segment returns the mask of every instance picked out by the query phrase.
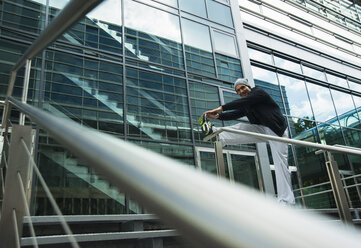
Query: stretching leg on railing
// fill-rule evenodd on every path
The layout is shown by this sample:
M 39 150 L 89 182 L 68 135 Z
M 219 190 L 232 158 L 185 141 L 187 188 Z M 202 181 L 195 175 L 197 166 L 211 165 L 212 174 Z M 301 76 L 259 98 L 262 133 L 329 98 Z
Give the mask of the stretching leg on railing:
M 278 201 L 293 204 L 295 203 L 295 199 L 292 190 L 291 177 L 290 172 L 288 168 L 288 144 L 274 141 L 269 141 L 271 149 L 274 162 L 276 179 L 277 190 L 278 194 Z M 218 135 L 223 145 L 229 145 L 244 144 L 265 142 L 264 140 L 258 139 L 250 136 L 238 134 L 227 132 L 222 132 Z M 263 134 L 277 136 L 271 129 L 265 126 L 253 124 L 239 123 L 228 127 L 229 128 L 237 130 L 241 130 Z M 288 131 L 287 128 L 283 135 L 284 139 L 288 137 Z M 217 128 L 213 126 L 213 131 L 217 131 Z

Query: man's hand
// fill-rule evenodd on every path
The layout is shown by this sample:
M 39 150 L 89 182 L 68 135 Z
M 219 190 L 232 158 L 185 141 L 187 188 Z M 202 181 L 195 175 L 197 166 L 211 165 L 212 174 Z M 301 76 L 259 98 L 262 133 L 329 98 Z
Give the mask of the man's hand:
M 222 106 L 219 107 L 215 109 L 204 112 L 204 114 L 206 114 L 208 118 L 212 119 L 216 119 L 219 118 L 219 113 L 223 111 Z

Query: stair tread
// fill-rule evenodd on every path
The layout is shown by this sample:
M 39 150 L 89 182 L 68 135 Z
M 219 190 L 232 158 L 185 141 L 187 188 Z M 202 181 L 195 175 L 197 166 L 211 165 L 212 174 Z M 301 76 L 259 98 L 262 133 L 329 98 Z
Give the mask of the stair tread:
M 120 215 L 73 215 L 63 216 L 65 220 L 69 223 L 98 222 L 119 222 L 138 221 L 155 220 L 159 220 L 156 216 L 152 214 L 124 214 Z M 32 216 L 31 217 L 27 216 L 24 217 L 24 224 L 28 224 L 29 222 L 30 217 L 33 224 L 53 224 L 60 223 L 61 220 L 59 216 Z
M 122 232 L 100 233 L 78 234 L 73 235 L 77 242 L 88 242 L 105 241 L 113 240 L 136 239 L 155 238 L 168 237 L 179 236 L 179 233 L 175 230 L 171 229 L 169 230 L 142 231 L 126 232 Z M 53 235 L 49 236 L 45 236 L 37 237 L 37 242 L 39 245 L 56 244 L 65 243 L 69 243 L 69 239 L 70 235 Z M 33 244 L 33 237 L 22 237 L 21 242 L 22 246 L 28 246 Z

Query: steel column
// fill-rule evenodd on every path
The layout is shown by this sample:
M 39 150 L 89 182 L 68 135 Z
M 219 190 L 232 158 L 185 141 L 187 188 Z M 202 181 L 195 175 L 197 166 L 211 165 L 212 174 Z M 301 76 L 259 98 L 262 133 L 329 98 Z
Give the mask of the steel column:
M 223 155 L 223 150 L 221 141 L 218 139 L 218 135 L 215 143 L 214 144 L 215 150 L 216 162 L 217 174 L 221 177 L 225 177 L 225 167 Z

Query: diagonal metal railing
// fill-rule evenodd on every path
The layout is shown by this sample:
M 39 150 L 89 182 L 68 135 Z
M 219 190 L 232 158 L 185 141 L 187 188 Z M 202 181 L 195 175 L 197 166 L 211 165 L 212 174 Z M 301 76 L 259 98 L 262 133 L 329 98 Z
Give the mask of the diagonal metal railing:
M 230 184 L 226 181 L 196 170 L 167 158 L 105 134 L 83 127 L 72 121 L 56 117 L 48 113 L 21 102 L 11 97 L 11 103 L 60 143 L 115 185 L 129 193 L 134 199 L 159 216 L 161 220 L 175 227 L 198 247 L 341 247 L 357 247 L 361 241 L 361 233 L 346 226 L 335 226 L 329 223 L 323 222 L 323 218 L 307 214 L 294 209 L 281 206 L 274 201 L 255 191 L 243 186 Z

